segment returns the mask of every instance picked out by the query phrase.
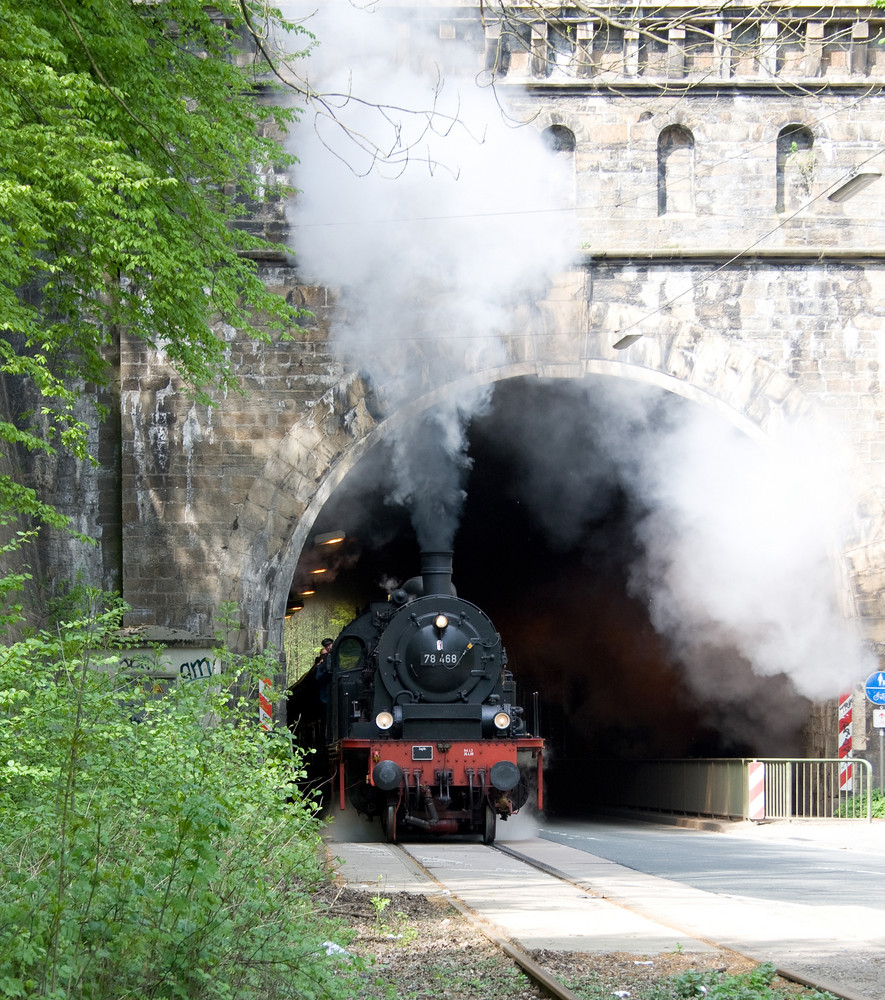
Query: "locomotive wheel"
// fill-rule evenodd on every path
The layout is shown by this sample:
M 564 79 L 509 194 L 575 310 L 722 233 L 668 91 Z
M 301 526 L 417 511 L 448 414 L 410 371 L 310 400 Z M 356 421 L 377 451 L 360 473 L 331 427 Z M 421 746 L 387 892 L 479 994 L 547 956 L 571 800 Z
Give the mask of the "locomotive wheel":
M 491 844 L 495 841 L 497 816 L 494 809 L 487 802 L 484 808 L 484 823 L 482 832 L 484 844 Z
M 382 822 L 388 843 L 397 843 L 397 819 L 398 803 L 393 803 L 387 805 L 382 816 Z

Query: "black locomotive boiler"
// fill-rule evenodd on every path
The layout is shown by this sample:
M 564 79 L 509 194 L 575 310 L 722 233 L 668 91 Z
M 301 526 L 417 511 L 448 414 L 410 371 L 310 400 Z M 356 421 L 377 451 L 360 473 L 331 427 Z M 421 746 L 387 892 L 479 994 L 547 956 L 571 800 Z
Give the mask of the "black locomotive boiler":
M 484 611 L 457 596 L 452 585 L 452 553 L 426 552 L 422 554 L 422 574 L 391 595 L 389 601 L 375 603 L 342 630 L 328 654 L 327 731 L 329 756 L 342 811 L 350 804 L 363 815 L 380 818 L 389 841 L 396 841 L 400 832 L 408 830 L 438 834 L 479 833 L 487 844 L 495 839 L 497 818 L 507 819 L 528 801 L 532 785 L 539 810 L 543 804 L 542 778 L 543 739 L 527 734 L 523 709 L 515 703 L 515 686 L 501 639 Z

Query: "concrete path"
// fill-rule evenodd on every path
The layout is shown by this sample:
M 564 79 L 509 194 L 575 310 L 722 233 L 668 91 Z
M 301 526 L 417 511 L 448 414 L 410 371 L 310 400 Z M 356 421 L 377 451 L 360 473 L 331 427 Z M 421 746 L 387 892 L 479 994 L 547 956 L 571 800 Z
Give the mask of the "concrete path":
M 645 954 L 672 951 L 678 947 L 693 951 L 710 950 L 710 946 L 698 939 L 691 939 L 663 923 L 616 904 L 605 898 L 597 886 L 575 887 L 540 871 L 526 869 L 525 865 L 504 853 L 496 852 L 493 867 L 489 866 L 488 850 L 477 844 L 442 845 L 408 845 L 408 852 L 455 896 L 528 950 L 543 949 L 606 953 L 618 951 Z M 513 844 L 519 851 L 563 870 L 555 861 L 567 861 L 554 849 L 559 847 L 540 840 Z M 618 866 L 600 862 L 610 877 Z

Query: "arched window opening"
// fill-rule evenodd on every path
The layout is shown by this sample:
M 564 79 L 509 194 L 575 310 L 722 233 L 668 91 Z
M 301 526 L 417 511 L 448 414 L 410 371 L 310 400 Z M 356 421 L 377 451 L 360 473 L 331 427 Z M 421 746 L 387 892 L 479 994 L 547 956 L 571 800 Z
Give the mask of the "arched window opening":
M 550 126 L 543 131 L 542 136 L 549 149 L 556 153 L 574 153 L 576 141 L 574 134 L 570 129 L 562 125 L 556 124 Z
M 658 215 L 695 212 L 694 181 L 694 139 L 692 133 L 682 125 L 673 125 L 666 128 L 660 133 L 658 141 Z
M 808 201 L 812 193 L 815 169 L 814 136 L 809 128 L 799 124 L 790 124 L 781 129 L 777 139 L 776 162 L 776 212 L 795 211 Z

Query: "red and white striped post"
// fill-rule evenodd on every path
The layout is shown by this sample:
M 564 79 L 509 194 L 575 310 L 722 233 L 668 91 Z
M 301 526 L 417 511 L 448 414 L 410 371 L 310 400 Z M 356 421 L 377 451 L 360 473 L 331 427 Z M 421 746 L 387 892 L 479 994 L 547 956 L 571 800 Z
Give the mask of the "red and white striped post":
M 270 680 L 259 678 L 259 723 L 262 729 L 268 731 L 272 728 L 273 722 L 273 707 L 264 691 L 272 686 Z
M 765 818 L 765 763 L 758 761 L 751 761 L 748 766 L 749 802 L 748 819 L 753 820 L 761 820 Z
M 849 762 L 852 755 L 853 746 L 852 733 L 852 708 L 853 696 L 851 692 L 845 692 L 839 696 L 838 721 L 838 755 L 840 759 L 840 793 L 853 791 L 853 765 Z

